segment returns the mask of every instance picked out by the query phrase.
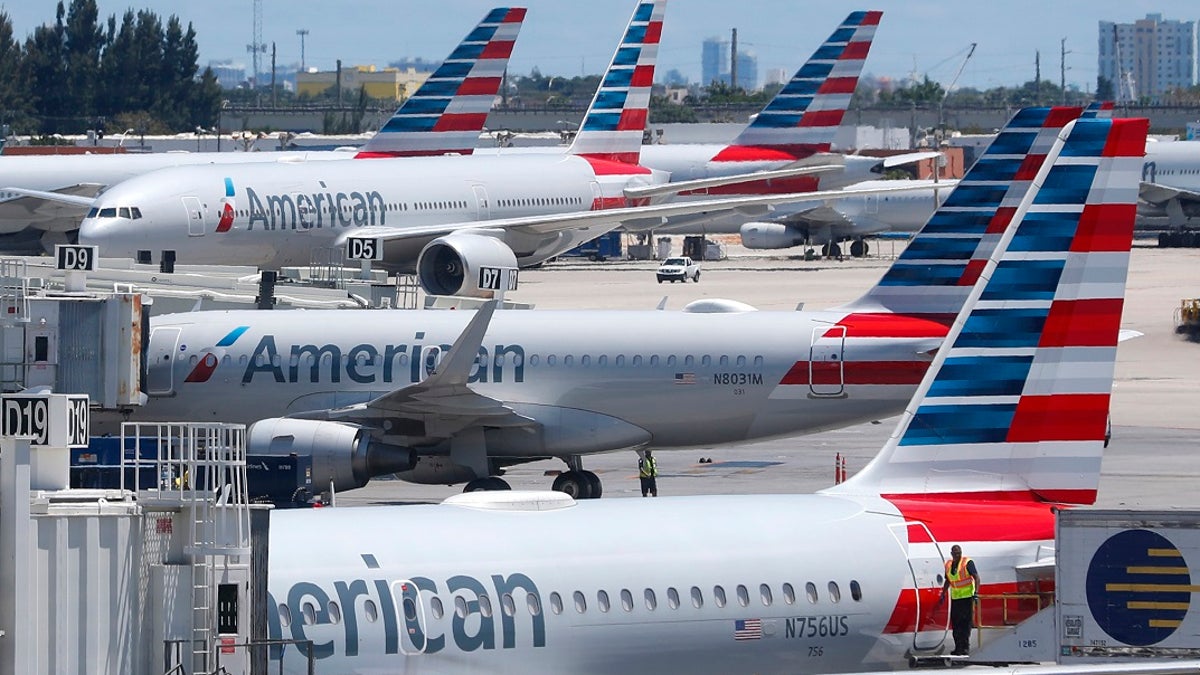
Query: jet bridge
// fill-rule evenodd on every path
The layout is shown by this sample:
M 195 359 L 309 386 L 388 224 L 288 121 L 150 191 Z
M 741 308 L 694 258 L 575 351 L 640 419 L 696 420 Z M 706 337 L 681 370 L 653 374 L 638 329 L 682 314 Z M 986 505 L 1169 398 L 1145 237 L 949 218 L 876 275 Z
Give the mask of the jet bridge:
M 152 301 L 140 293 L 98 293 L 84 291 L 77 270 L 67 269 L 66 283 L 60 286 L 28 276 L 25 261 L 18 259 L 0 259 L 0 393 L 34 390 L 86 394 L 95 409 L 118 410 L 143 404 L 142 377 L 145 367 L 142 345 L 146 342 L 148 321 L 144 321 L 144 309 Z M 68 263 L 78 260 L 76 256 L 65 257 Z M 89 247 L 59 247 L 76 249 Z

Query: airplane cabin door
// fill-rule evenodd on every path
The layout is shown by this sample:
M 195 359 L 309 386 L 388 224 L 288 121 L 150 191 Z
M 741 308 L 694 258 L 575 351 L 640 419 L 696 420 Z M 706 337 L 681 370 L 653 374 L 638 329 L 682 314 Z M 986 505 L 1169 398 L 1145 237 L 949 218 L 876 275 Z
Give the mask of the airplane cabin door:
M 153 328 L 151 334 L 146 357 L 147 361 L 146 390 L 147 395 L 160 396 L 174 394 L 173 385 L 174 357 L 176 352 L 181 329 L 174 327 Z
M 476 184 L 471 187 L 473 191 L 476 203 L 476 220 L 487 220 L 491 219 L 489 198 L 485 186 Z
M 427 628 L 429 624 L 418 587 L 411 580 L 401 579 L 392 583 L 392 591 L 397 603 L 397 623 L 400 627 L 400 652 L 407 657 L 419 656 L 426 653 L 429 643 Z
M 920 590 L 940 592 L 944 580 L 945 558 L 940 545 L 924 522 L 915 521 L 891 524 L 888 529 L 906 555 L 912 582 L 911 590 L 916 598 L 911 605 L 914 609 L 913 617 L 896 617 L 906 623 L 911 620 L 913 628 L 912 647 L 913 652 L 928 652 L 940 648 L 945 642 L 950 630 L 948 604 L 945 613 L 945 623 L 933 624 L 931 619 L 937 607 L 922 603 Z
M 845 396 L 844 383 L 844 347 L 846 332 L 845 326 L 820 326 L 813 329 L 809 361 L 810 397 L 834 397 Z
M 193 237 L 203 236 L 206 234 L 205 229 L 205 210 L 198 198 L 193 196 L 182 197 L 182 202 L 186 213 L 188 225 L 188 236 Z

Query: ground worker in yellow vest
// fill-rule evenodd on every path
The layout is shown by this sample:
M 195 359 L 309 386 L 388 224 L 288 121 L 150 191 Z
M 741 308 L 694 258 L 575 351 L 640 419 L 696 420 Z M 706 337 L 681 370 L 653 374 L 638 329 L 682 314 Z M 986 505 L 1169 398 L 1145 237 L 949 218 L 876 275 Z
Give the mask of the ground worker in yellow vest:
M 656 478 L 658 474 L 656 459 L 653 456 L 651 450 L 646 450 L 638 462 L 640 483 L 643 497 L 651 496 L 657 498 L 657 491 Z
M 974 606 L 978 599 L 977 594 L 981 583 L 974 563 L 971 559 L 963 557 L 961 547 L 957 544 L 951 547 L 951 559 L 946 562 L 943 589 L 938 601 L 939 605 L 944 601 L 948 591 L 951 599 L 950 618 L 955 647 L 951 654 L 965 656 L 969 654 L 971 632 L 973 625 Z

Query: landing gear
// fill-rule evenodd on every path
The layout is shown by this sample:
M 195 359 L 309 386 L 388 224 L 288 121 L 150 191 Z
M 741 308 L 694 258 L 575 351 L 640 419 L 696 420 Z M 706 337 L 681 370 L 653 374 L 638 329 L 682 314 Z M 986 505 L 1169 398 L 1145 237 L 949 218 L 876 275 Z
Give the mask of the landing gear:
M 562 492 L 576 499 L 593 499 L 600 498 L 602 494 L 602 484 L 598 476 L 592 472 L 584 470 L 570 470 L 560 474 L 554 481 L 552 486 L 553 490 Z
M 841 258 L 842 254 L 841 249 L 839 244 L 835 242 L 826 243 L 822 248 L 822 254 L 824 257 Z
M 506 481 L 496 475 L 483 478 L 479 478 L 469 481 L 464 488 L 463 492 L 511 490 L 511 486 Z
M 866 256 L 869 252 L 869 246 L 867 242 L 860 238 L 852 242 L 850 246 L 850 255 L 855 258 L 860 258 Z

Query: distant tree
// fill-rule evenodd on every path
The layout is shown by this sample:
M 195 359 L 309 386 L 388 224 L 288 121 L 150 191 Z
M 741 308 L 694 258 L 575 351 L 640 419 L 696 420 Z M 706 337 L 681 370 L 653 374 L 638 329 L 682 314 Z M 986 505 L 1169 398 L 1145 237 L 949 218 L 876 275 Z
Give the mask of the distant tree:
M 98 10 L 95 0 L 71 0 L 66 16 L 63 34 L 64 46 L 66 87 L 64 104 L 72 116 L 93 117 L 97 114 L 96 102 L 100 68 L 101 50 L 105 43 L 104 34 L 98 23 Z
M 1096 99 L 1102 101 L 1112 101 L 1116 99 L 1115 91 L 1113 81 L 1102 76 L 1097 76 Z
M 0 11 L 0 73 L 6 73 L 6 77 L 0 77 L 0 124 L 9 124 L 13 131 L 28 123 L 29 103 L 26 93 L 29 89 L 23 78 L 22 54 L 20 44 L 15 40 L 10 16 L 6 12 Z
M 65 107 L 66 78 L 65 73 L 65 46 L 63 18 L 66 13 L 61 1 L 57 6 L 57 22 L 52 25 L 41 25 L 25 40 L 22 77 L 28 87 L 27 92 L 33 113 L 42 120 L 42 132 L 55 133 L 62 131 L 79 131 L 79 128 L 70 128 L 68 116 L 73 116 Z
M 99 97 L 99 109 L 101 114 L 111 118 L 122 112 L 136 112 L 149 114 L 147 109 L 140 106 L 138 99 L 138 80 L 140 76 L 138 56 L 135 47 L 136 15 L 133 10 L 127 10 L 123 16 L 119 29 L 116 25 L 115 17 L 110 16 L 107 25 L 106 45 L 101 58 L 100 69 L 101 77 L 104 87 Z

